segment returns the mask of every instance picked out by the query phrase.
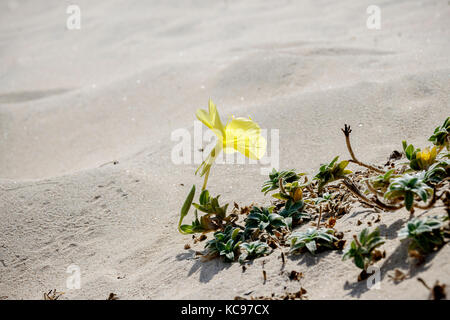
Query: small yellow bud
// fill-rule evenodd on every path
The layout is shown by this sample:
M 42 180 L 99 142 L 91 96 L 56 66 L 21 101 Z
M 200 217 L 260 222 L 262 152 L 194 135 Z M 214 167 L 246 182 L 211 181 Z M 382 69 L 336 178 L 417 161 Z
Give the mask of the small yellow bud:
M 297 202 L 301 200 L 302 198 L 302 194 L 303 196 L 302 189 L 300 188 L 298 188 L 294 190 L 293 198 L 294 202 Z

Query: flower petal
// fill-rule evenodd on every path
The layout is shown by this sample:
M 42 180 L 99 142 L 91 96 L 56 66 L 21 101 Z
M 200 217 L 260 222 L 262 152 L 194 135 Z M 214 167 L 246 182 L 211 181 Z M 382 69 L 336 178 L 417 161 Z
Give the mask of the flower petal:
M 216 107 L 212 101 L 213 100 L 209 100 L 209 108 L 208 113 L 206 110 L 200 109 L 196 110 L 196 115 L 198 119 L 199 120 L 209 128 L 214 131 L 215 134 L 219 136 L 224 134 L 224 127 L 220 119 L 220 117 Z
M 436 146 L 434 146 L 431 150 L 431 159 L 434 161 L 437 155 L 437 153 Z
M 243 118 L 235 118 L 225 126 L 225 138 L 223 142 L 225 152 L 236 150 L 245 155 L 246 157 L 257 160 L 263 157 L 266 150 L 267 142 L 260 134 L 261 129 L 258 124 L 249 119 Z

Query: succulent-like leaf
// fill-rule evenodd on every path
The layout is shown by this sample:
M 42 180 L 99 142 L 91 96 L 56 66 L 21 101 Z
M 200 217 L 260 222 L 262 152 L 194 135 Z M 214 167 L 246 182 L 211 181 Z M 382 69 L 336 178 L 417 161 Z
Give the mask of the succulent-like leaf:
M 416 249 L 425 254 L 432 252 L 436 247 L 443 245 L 444 241 L 442 227 L 442 220 L 436 217 L 428 217 L 423 219 L 416 218 L 408 222 L 405 227 L 401 229 L 398 233 L 399 239 L 405 239 L 409 238 L 411 241 L 409 248 L 411 250 Z
M 277 170 L 273 169 L 271 173 L 269 175 L 269 180 L 268 180 L 264 182 L 262 187 L 261 192 L 265 192 L 263 193 L 266 194 L 271 191 L 275 190 L 279 188 L 279 183 L 280 177 L 284 183 L 290 183 L 296 181 L 300 179 L 300 176 L 304 175 L 304 173 L 301 173 L 297 174 L 294 169 L 289 170 L 281 171 L 278 172 Z
M 339 157 L 337 155 L 328 165 L 323 163 L 319 169 L 319 173 L 317 173 L 314 179 L 319 181 L 318 189 L 320 194 L 322 191 L 324 186 L 329 183 L 337 180 L 352 172 L 349 170 L 345 170 L 345 169 L 349 162 L 347 161 L 342 161 L 338 164 L 337 161 Z
M 262 207 L 258 207 L 254 206 L 247 217 L 245 221 L 245 233 L 248 237 L 256 229 L 269 231 L 267 232 L 272 233 L 274 229 L 278 229 L 283 227 L 287 227 L 288 223 L 286 222 L 284 217 L 278 214 L 272 213 L 270 208 Z
M 356 266 L 361 269 L 366 270 L 366 269 L 374 259 L 373 253 L 375 249 L 385 243 L 385 241 L 380 235 L 379 229 L 377 228 L 371 233 L 368 228 L 364 228 L 357 237 L 358 241 L 354 240 L 350 244 L 345 251 L 343 256 L 343 260 L 347 259 L 352 258 Z
M 207 250 L 207 255 L 212 256 L 218 255 L 219 256 L 224 256 L 225 260 L 226 261 L 230 262 L 234 261 L 239 250 L 240 245 L 242 244 L 243 234 L 239 228 L 235 228 L 230 225 L 228 225 L 223 232 L 219 231 L 214 233 L 214 238 L 206 243 L 205 247 Z
M 315 253 L 318 248 L 323 247 L 321 248 L 327 247 L 331 248 L 333 243 L 338 240 L 333 234 L 334 230 L 332 229 L 322 228 L 318 230 L 315 228 L 309 228 L 304 232 L 294 232 L 290 235 L 288 239 L 291 245 L 290 252 L 295 252 L 305 247 L 313 254 Z
M 192 203 L 195 193 L 195 185 L 193 185 L 182 207 L 179 221 L 178 225 L 178 229 L 180 233 L 184 234 L 191 233 L 192 229 L 190 226 L 182 226 L 182 222 L 185 217 L 188 213 Z
M 443 125 L 436 127 L 433 134 L 429 139 L 433 144 L 439 147 L 445 147 L 449 148 L 450 123 L 450 117 L 447 117 L 444 122 Z
M 384 195 L 385 198 L 390 200 L 403 199 L 407 210 L 412 210 L 415 199 L 415 196 L 417 196 L 419 200 L 426 202 L 429 196 L 431 196 L 433 192 L 432 188 L 427 185 L 424 181 L 425 173 L 421 172 L 414 175 L 406 174 L 400 177 L 393 179 L 390 184 L 387 191 Z
M 239 258 L 240 263 L 244 263 L 245 260 L 250 259 L 254 259 L 264 255 L 270 252 L 270 247 L 265 243 L 258 240 L 259 241 L 255 241 L 248 243 L 244 243 L 240 244 L 240 248 L 241 254 Z

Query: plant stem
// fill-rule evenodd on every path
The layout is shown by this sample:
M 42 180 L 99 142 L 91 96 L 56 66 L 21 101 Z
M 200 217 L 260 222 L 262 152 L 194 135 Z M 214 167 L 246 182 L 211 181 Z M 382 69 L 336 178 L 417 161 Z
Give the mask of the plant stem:
M 425 209 L 430 209 L 436 202 L 443 194 L 441 194 L 441 196 L 437 197 L 436 194 L 436 188 L 434 188 L 433 191 L 433 197 L 428 204 L 423 206 L 416 204 L 412 205 L 417 208 L 427 210 Z
M 322 205 L 319 205 L 319 217 L 317 225 L 317 230 L 319 229 L 322 215 Z
M 406 205 L 402 204 L 398 206 L 390 205 L 389 205 L 383 202 L 376 196 L 375 195 L 375 200 L 373 200 L 373 204 L 374 203 L 381 208 L 390 211 L 395 211 L 400 209 L 404 207 Z
M 442 200 L 444 204 L 445 205 L 449 220 L 450 220 L 450 191 L 447 190 L 443 192 L 440 197 L 442 198 L 445 194 L 445 198 L 442 199 Z
M 358 198 L 368 205 L 375 206 L 372 201 L 363 195 L 356 186 L 351 180 L 345 177 L 343 180 L 343 182 L 347 189 L 352 193 Z
M 347 148 L 349 152 L 352 159 L 353 160 L 348 160 L 366 168 L 370 170 L 383 174 L 385 174 L 386 173 L 382 170 L 366 164 L 358 160 L 355 155 L 352 149 L 350 139 L 350 134 L 352 130 L 351 129 L 349 125 L 345 124 L 343 129 L 341 129 L 345 135 Z
M 423 284 L 427 289 L 431 291 L 431 289 L 422 278 L 417 278 L 417 280 Z
M 205 174 L 204 181 L 203 185 L 201 190 L 204 191 L 206 188 L 209 175 L 210 171 L 210 167 L 206 172 Z
M 284 188 L 283 182 L 281 176 L 279 179 L 279 184 L 280 190 L 283 194 L 287 194 Z
M 390 211 L 395 211 L 400 209 L 404 207 L 404 205 L 396 206 L 392 206 L 384 203 L 375 196 L 375 200 L 372 200 L 363 195 L 352 181 L 345 177 L 344 178 L 343 182 L 347 189 L 352 193 L 361 200 L 368 205 L 373 206 L 374 206 Z
M 355 235 L 353 235 L 354 240 L 358 247 L 361 247 L 361 245 L 359 241 L 358 240 L 357 236 Z
M 367 179 L 365 182 L 369 190 L 370 191 L 374 194 L 379 196 L 383 196 L 383 194 L 375 189 L 369 182 Z

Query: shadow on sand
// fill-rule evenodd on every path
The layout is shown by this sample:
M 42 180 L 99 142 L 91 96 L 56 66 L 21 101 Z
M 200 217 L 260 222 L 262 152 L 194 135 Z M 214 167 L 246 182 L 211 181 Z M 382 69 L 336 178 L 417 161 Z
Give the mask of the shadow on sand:
M 218 274 L 222 271 L 228 269 L 233 264 L 225 262 L 221 259 L 214 259 L 207 261 L 202 261 L 201 258 L 195 256 L 195 251 L 191 249 L 187 252 L 181 253 L 176 256 L 176 259 L 180 261 L 183 260 L 195 260 L 195 261 L 188 274 L 188 278 L 199 270 L 200 270 L 199 278 L 200 282 L 205 283 L 209 282 L 214 276 Z
M 405 270 L 408 278 L 414 278 L 418 274 L 430 268 L 432 261 L 437 254 L 437 252 L 432 253 L 427 256 L 425 262 L 419 265 L 418 265 L 408 257 L 408 251 L 409 241 L 402 241 L 400 244 L 390 256 L 386 258 L 380 268 L 381 272 L 380 276 L 382 282 L 391 273 L 396 269 Z M 354 283 L 345 282 L 344 289 L 351 291 L 347 294 L 359 298 L 362 294 L 370 290 L 367 284 L 367 280 L 357 282 L 356 278 Z

